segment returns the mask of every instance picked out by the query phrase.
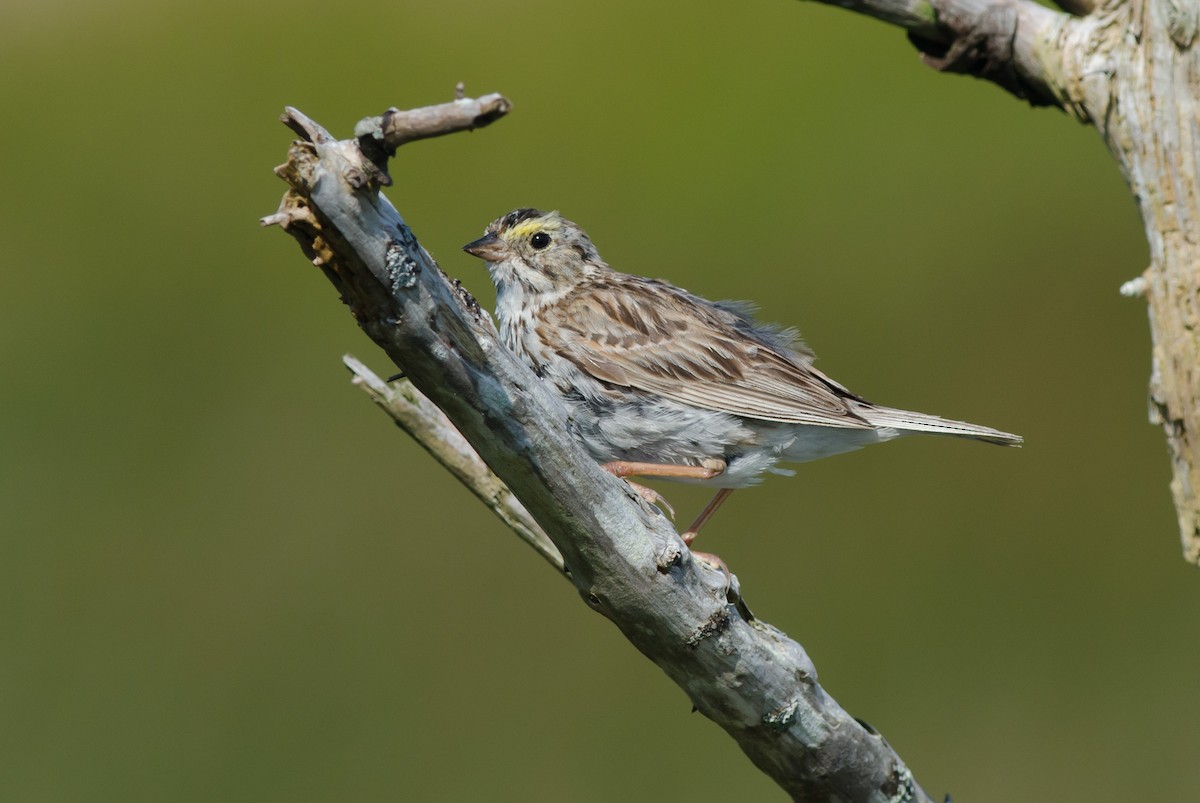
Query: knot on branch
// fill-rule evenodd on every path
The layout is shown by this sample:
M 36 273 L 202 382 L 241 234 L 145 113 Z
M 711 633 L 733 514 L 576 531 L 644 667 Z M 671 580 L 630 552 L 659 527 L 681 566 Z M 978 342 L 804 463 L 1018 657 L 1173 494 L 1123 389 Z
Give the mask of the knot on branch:
M 714 611 L 709 618 L 691 633 L 685 642 L 686 646 L 694 649 L 700 645 L 704 640 L 718 635 L 727 629 L 731 623 L 729 612 L 722 606 Z
M 909 41 L 920 51 L 923 62 L 934 69 L 943 72 L 966 74 L 991 81 L 1034 106 L 1056 105 L 1056 101 L 1022 79 L 1017 69 L 1014 52 L 1019 16 L 1016 8 L 1005 3 L 993 4 L 977 14 L 964 10 L 959 4 L 945 0 L 930 0 L 937 14 L 938 26 L 945 34 L 945 39 L 933 40 L 912 32 L 908 33 Z

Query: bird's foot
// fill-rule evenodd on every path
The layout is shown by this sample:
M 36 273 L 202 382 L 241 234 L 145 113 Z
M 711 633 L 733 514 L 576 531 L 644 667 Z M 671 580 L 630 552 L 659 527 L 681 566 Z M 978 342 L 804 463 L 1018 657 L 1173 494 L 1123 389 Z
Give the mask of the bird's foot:
M 692 556 L 698 559 L 712 567 L 721 571 L 725 577 L 725 589 L 724 593 L 727 597 L 733 581 L 732 574 L 724 560 L 716 554 L 692 550 Z
M 653 489 L 626 479 L 627 484 L 645 500 L 652 505 L 658 506 L 664 509 L 673 522 L 676 516 L 674 508 L 663 496 Z

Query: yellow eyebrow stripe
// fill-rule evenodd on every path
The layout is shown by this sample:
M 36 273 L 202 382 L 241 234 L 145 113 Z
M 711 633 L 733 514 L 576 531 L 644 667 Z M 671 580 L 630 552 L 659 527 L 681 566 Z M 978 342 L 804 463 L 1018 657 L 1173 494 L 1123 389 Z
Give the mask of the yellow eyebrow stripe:
M 544 219 L 533 219 L 521 222 L 508 231 L 507 236 L 508 239 L 523 239 L 539 231 L 554 232 L 562 227 L 556 221 Z

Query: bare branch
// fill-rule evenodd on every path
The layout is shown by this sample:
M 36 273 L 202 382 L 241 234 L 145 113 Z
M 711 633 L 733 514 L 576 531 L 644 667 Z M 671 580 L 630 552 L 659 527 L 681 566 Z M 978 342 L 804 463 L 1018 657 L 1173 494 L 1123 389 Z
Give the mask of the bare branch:
M 355 125 L 355 133 L 362 151 L 380 172 L 376 179 L 385 186 L 390 186 L 392 182 L 386 170 L 386 163 L 400 145 L 419 140 L 484 127 L 506 115 L 511 109 L 511 103 L 500 94 L 493 93 L 477 99 L 463 97 L 463 86 L 461 82 L 455 87 L 455 98 L 453 102 L 409 110 L 390 108 L 380 116 L 365 118 Z
M 938 15 L 930 0 L 816 0 L 824 3 L 859 13 L 899 27 L 911 33 L 932 41 L 949 42 L 949 35 L 938 26 Z
M 511 111 L 511 103 L 500 94 L 490 94 L 477 99 L 458 97 L 454 102 L 410 110 L 389 109 L 380 116 L 365 118 L 355 126 L 355 137 L 371 137 L 379 141 L 382 146 L 393 153 L 401 145 L 414 141 L 487 126 Z
M 1200 103 L 1195 76 L 1200 73 L 1200 11 L 1195 0 L 1059 0 L 1060 6 L 1079 15 L 1074 18 L 1039 6 L 1028 0 L 821 0 L 882 19 L 905 28 L 928 64 L 938 69 L 986 77 L 1035 104 L 1054 104 L 1099 131 L 1138 201 L 1152 261 L 1141 279 L 1124 285 L 1123 292 L 1146 296 L 1154 345 L 1150 385 L 1150 420 L 1163 428 L 1173 468 L 1172 486 L 1185 559 L 1200 566 L 1200 386 L 1194 366 L 1200 365 L 1200 315 L 1196 301 L 1200 296 L 1200 192 L 1197 188 L 1196 166 L 1200 164 Z
M 902 761 L 878 734 L 849 715 L 817 683 L 816 671 L 802 647 L 728 599 L 725 575 L 694 558 L 661 514 L 591 460 L 571 435 L 562 402 L 499 342 L 493 324 L 468 294 L 450 283 L 389 202 L 378 193 L 378 180 L 358 141 L 324 141 L 317 127 L 295 112 L 293 127 L 315 135 L 292 145 L 287 163 L 276 170 L 290 185 L 278 212 L 264 220 L 282 225 L 334 285 L 368 336 L 381 346 L 522 502 L 562 555 L 573 583 L 588 605 L 614 622 L 628 639 L 686 692 L 696 709 L 725 729 L 757 766 L 799 801 L 853 800 L 871 803 L 930 802 Z
M 927 64 L 940 71 L 969 74 L 992 81 L 1033 105 L 1061 105 L 1064 83 L 1057 42 L 1061 29 L 1071 21 L 1070 17 L 1027 0 L 818 0 L 873 17 L 905 29 Z
M 389 386 L 356 358 L 346 354 L 342 360 L 354 375 L 353 383 L 361 389 L 405 431 L 484 503 L 506 525 L 560 572 L 564 571 L 563 560 L 557 549 L 509 489 L 489 468 L 443 413 L 406 379 Z

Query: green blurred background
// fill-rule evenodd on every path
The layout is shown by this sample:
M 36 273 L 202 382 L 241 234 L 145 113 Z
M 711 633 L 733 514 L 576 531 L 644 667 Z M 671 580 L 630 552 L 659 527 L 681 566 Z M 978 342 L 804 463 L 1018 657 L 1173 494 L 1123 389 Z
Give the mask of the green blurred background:
M 964 801 L 1196 800 L 1200 577 L 1180 559 L 1163 437 L 1145 421 L 1149 347 L 1144 303 L 1120 298 L 1116 287 L 1145 268 L 1147 254 L 1133 202 L 1095 133 L 1050 110 L 1031 110 L 990 85 L 926 70 L 898 30 L 834 9 L 787 0 L 564 3 L 30 2 L 8 3 L 0 36 L 0 237 L 5 245 L 0 290 L 0 801 L 779 800 L 784 796 L 650 664 L 350 386 L 339 357 L 349 350 L 385 373 L 390 368 L 287 235 L 257 226 L 285 189 L 272 173 L 293 137 L 276 118 L 291 103 L 344 137 L 367 114 L 447 100 L 460 79 L 471 95 L 500 90 L 515 102 L 512 115 L 489 129 L 403 148 L 389 195 L 434 255 L 490 307 L 492 290 L 478 262 L 457 250 L 495 216 L 523 204 L 557 209 L 582 223 L 616 268 L 670 279 L 709 297 L 758 299 L 764 318 L 799 326 L 832 375 L 873 400 L 1003 427 L 1028 438 L 1023 451 L 922 438 L 801 467 L 799 476 L 736 495 L 704 537 L 738 574 L 754 611 L 806 645 L 832 695 L 887 736 L 929 791 Z M 703 490 L 665 486 L 684 519 L 705 501 Z

